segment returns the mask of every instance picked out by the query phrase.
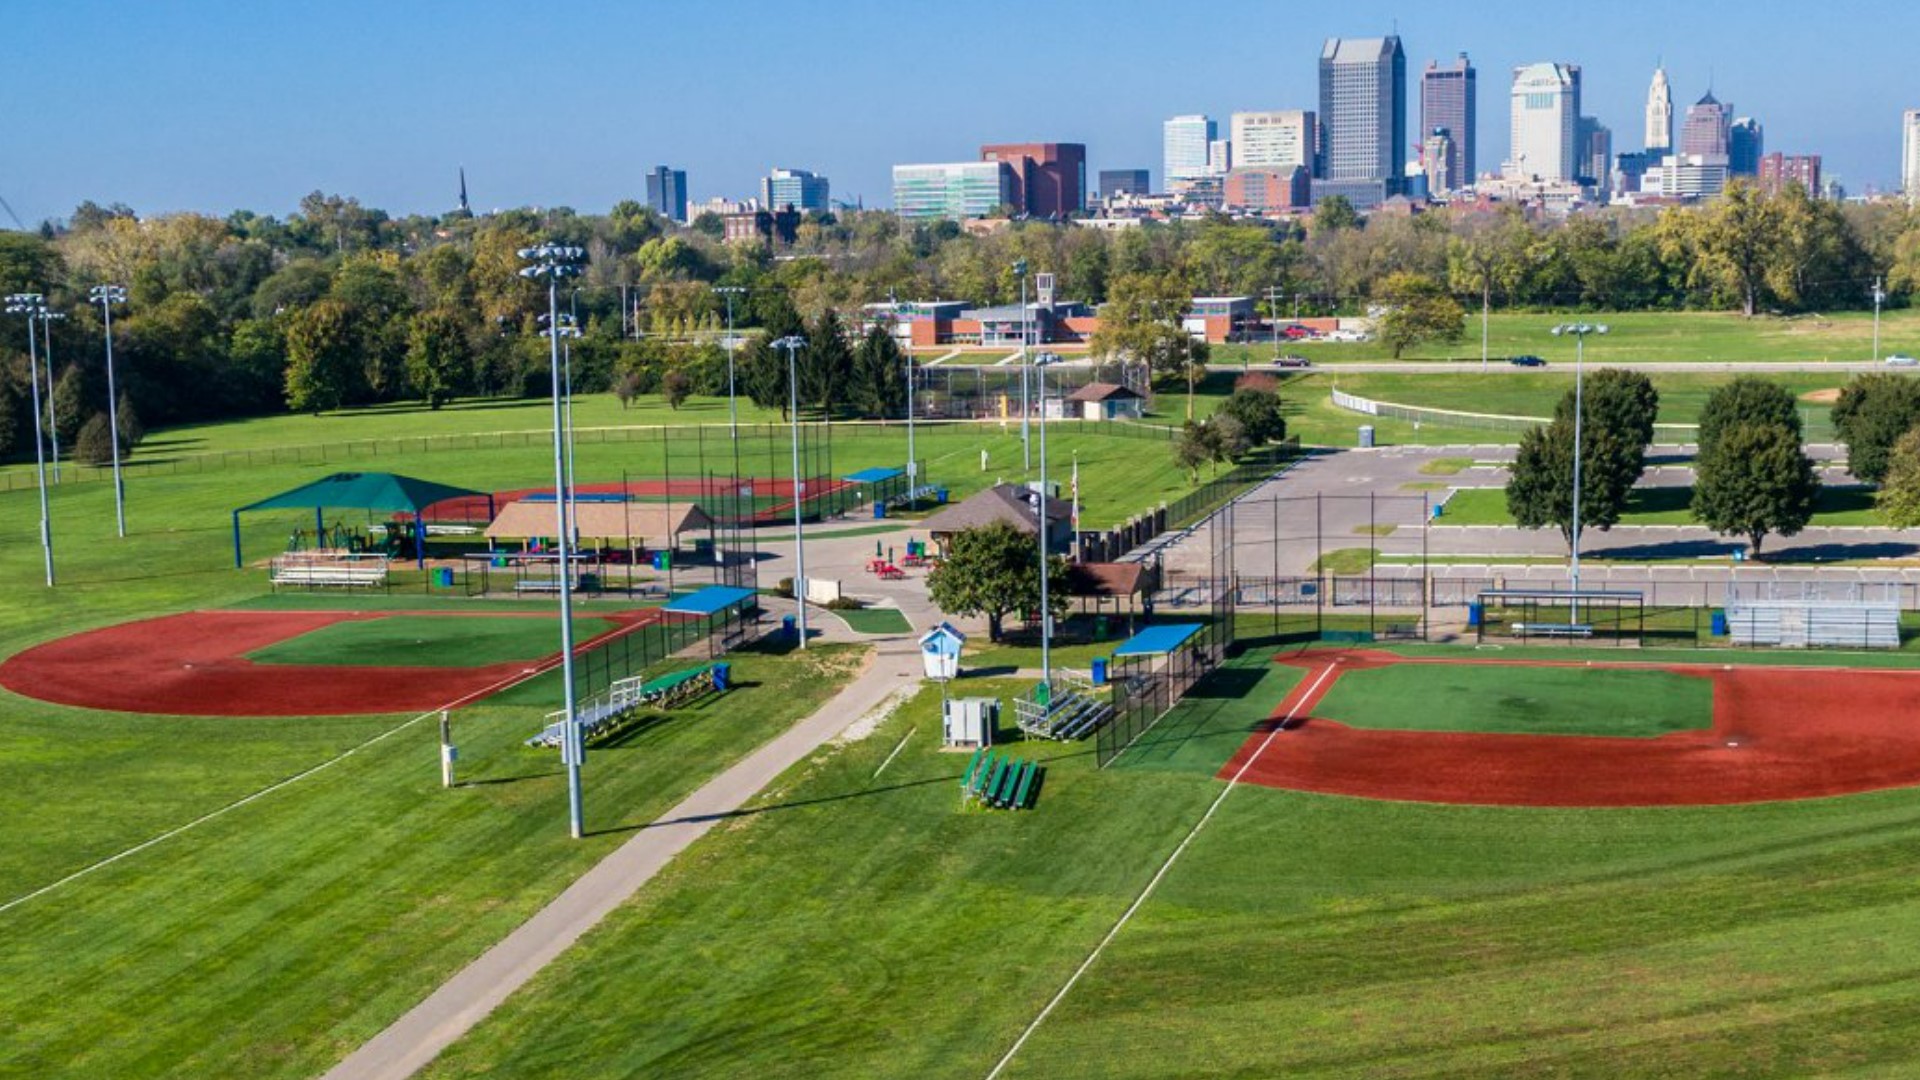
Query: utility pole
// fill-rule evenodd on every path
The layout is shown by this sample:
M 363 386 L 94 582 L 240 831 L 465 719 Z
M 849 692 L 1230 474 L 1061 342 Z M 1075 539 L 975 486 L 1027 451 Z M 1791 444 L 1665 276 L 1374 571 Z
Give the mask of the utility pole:
M 1877 362 L 1880 360 L 1880 336 L 1879 332 L 1881 308 L 1886 295 L 1883 290 L 1881 278 L 1876 276 L 1872 296 L 1874 304 L 1873 345 L 1870 360 Z
M 1278 309 L 1277 302 L 1279 294 L 1278 286 L 1270 286 L 1268 291 L 1269 311 L 1274 360 L 1277 362 L 1280 356 L 1280 335 Z

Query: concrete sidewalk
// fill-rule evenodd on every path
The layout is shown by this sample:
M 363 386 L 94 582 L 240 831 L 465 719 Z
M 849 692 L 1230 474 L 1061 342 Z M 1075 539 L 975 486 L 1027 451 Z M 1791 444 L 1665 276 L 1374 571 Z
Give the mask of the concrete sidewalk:
M 326 1073 L 327 1080 L 400 1080 L 419 1071 L 666 866 L 670 860 L 779 776 L 895 694 L 916 687 L 921 667 L 914 633 L 874 640 L 875 651 L 864 671 L 845 689 L 812 714 L 694 792 L 583 875 L 553 901 L 374 1038 Z

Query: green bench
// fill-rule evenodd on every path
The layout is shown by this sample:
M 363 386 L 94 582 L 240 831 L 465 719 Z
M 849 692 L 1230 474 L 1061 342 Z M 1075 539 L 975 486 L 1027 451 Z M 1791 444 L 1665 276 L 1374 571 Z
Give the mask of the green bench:
M 986 806 L 1003 809 L 1029 809 L 1036 797 L 1043 768 L 1031 759 L 1020 760 L 1001 756 L 983 747 L 975 751 L 961 777 L 963 802 L 977 801 Z

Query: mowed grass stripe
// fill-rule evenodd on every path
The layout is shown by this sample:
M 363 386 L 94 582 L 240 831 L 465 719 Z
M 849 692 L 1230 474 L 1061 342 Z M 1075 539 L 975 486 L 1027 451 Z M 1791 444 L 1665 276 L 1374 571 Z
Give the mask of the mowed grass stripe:
M 1312 716 L 1362 729 L 1644 738 L 1712 726 L 1713 683 L 1708 677 L 1660 671 L 1554 666 L 1407 664 L 1344 672 L 1315 709 Z
M 553 617 L 517 616 L 391 615 L 332 624 L 251 652 L 247 658 L 258 664 L 425 667 L 481 667 L 496 663 L 533 660 L 560 653 L 558 619 Z M 599 618 L 575 618 L 572 623 L 575 642 L 582 642 L 616 628 L 617 623 Z

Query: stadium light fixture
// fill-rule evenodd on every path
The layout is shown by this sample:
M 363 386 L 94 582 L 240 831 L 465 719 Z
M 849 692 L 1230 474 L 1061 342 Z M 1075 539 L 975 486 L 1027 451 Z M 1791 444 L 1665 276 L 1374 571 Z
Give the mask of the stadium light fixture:
M 118 535 L 123 539 L 126 534 L 124 499 L 124 488 L 121 469 L 118 420 L 118 398 L 115 382 L 112 330 L 112 305 L 127 302 L 127 289 L 114 283 L 93 286 L 89 292 L 90 299 L 101 306 L 105 328 L 104 332 L 113 477 Z
M 785 350 L 788 358 L 789 392 L 789 409 L 792 455 L 796 571 L 794 593 L 798 614 L 799 647 L 804 650 L 807 646 L 806 577 L 805 571 L 802 511 L 803 494 L 798 447 L 797 376 L 797 351 L 807 346 L 806 338 L 796 335 L 790 335 L 771 342 L 774 348 Z
M 46 308 L 42 294 L 22 292 L 6 296 L 6 313 L 26 315 L 29 334 L 30 380 L 34 421 L 34 439 L 40 510 L 40 537 L 43 549 L 46 585 L 51 588 L 55 583 L 52 537 L 48 503 L 47 482 L 39 393 L 38 356 L 34 322 Z
M 1577 595 L 1580 585 L 1580 508 L 1583 437 L 1583 367 L 1584 339 L 1590 334 L 1606 335 L 1610 329 L 1604 324 L 1569 323 L 1554 326 L 1549 332 L 1555 336 L 1573 336 L 1576 342 L 1576 403 L 1574 419 L 1574 444 L 1572 484 L 1570 588 Z M 1578 622 L 1578 596 L 1571 599 L 1570 622 Z
M 574 649 L 572 619 L 573 568 L 571 556 L 570 515 L 565 493 L 568 479 L 564 451 L 561 334 L 549 334 L 552 394 L 557 566 L 559 571 L 560 623 L 564 696 L 562 755 L 568 778 L 570 836 L 576 839 L 584 837 L 581 772 L 584 756 L 584 734 L 579 721 L 574 678 Z M 518 272 L 529 280 L 547 280 L 549 297 L 548 326 L 559 326 L 557 291 L 560 280 L 580 275 L 586 252 L 579 247 L 545 244 L 519 250 L 518 255 L 529 263 Z

